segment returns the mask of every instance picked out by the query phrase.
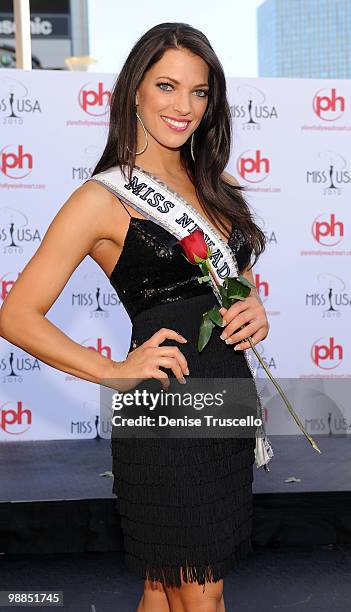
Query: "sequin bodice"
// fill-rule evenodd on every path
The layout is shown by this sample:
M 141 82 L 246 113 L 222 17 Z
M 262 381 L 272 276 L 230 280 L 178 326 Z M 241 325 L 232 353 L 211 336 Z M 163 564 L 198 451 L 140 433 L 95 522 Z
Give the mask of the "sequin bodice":
M 172 302 L 194 296 L 212 293 L 211 287 L 206 283 L 199 283 L 197 279 L 201 274 L 199 267 L 189 263 L 185 258 L 176 237 L 159 225 L 151 220 L 131 217 L 122 252 L 110 277 L 110 282 L 131 318 L 142 311 L 163 303 Z M 237 230 L 231 234 L 228 244 L 235 253 L 239 269 L 241 272 L 249 261 L 250 253 L 244 242 L 241 232 Z

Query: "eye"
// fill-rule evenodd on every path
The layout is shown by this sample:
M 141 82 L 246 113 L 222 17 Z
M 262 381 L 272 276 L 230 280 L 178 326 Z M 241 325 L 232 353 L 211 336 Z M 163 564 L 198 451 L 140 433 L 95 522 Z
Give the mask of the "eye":
M 174 87 L 171 83 L 167 82 L 162 82 L 157 84 L 157 88 L 158 87 L 163 91 L 171 91 L 175 88 Z M 196 96 L 204 98 L 208 96 L 208 90 L 200 89 L 195 91 Z
M 203 90 L 199 89 L 201 90 L 196 90 L 196 91 L 195 93 L 201 92 L 199 93 L 203 94 L 198 96 L 199 97 L 207 97 L 208 95 L 208 90 Z
M 170 83 L 166 82 L 162 82 L 157 84 L 157 86 L 163 91 L 171 91 L 168 89 L 165 88 L 168 87 L 173 88 L 173 87 Z

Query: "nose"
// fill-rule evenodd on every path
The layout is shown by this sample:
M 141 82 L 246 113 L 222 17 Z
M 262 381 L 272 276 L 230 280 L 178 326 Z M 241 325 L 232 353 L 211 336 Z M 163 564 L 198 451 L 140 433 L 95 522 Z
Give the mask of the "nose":
M 192 109 L 191 100 L 191 94 L 190 94 L 186 91 L 182 91 L 178 90 L 175 97 L 174 102 L 174 108 L 176 112 L 182 115 L 186 115 L 190 113 L 191 113 Z

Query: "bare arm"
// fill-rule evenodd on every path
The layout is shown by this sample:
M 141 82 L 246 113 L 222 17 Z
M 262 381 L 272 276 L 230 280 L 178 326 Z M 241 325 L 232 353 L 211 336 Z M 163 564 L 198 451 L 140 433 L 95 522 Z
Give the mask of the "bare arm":
M 256 287 L 251 289 L 249 296 L 243 301 L 238 301 L 232 305 L 229 309 L 221 308 L 220 312 L 226 323 L 223 331 L 226 336 L 221 335 L 225 341 L 236 345 L 236 350 L 242 350 L 250 348 L 250 342 L 244 341 L 250 334 L 253 344 L 256 344 L 267 337 L 269 329 L 269 324 L 265 309 Z M 249 265 L 243 270 L 242 275 L 255 285 L 252 268 L 249 270 Z M 223 172 L 223 177 L 229 184 L 238 185 L 238 183 L 234 177 L 227 172 Z M 240 326 L 246 325 L 244 331 Z
M 51 223 L 38 250 L 27 264 L 4 301 L 0 313 L 0 335 L 9 341 L 52 367 L 89 381 L 98 383 L 102 378 L 108 378 L 110 370 L 114 362 L 91 349 L 82 346 L 70 338 L 46 318 L 46 314 L 59 296 L 76 268 L 99 240 L 106 237 L 106 228 L 111 217 L 111 198 L 108 192 L 89 182 L 76 190 L 61 208 Z
M 235 185 L 239 185 L 238 181 L 232 175 L 227 172 L 223 172 L 222 175 L 223 179 L 230 184 Z M 248 266 L 243 270 L 242 275 L 246 278 L 253 284 L 255 284 L 252 269 L 249 269 L 249 266 Z M 251 297 L 252 295 L 256 297 L 258 301 L 262 304 L 262 302 L 259 296 L 258 292 L 256 288 L 252 288 L 250 293 Z
M 255 284 L 255 281 L 253 275 L 252 269 L 248 269 L 248 267 L 243 270 L 242 275 L 243 276 L 249 280 L 252 284 Z M 259 295 L 257 288 L 256 287 L 251 289 L 250 296 L 255 296 L 260 303 L 262 305 L 262 301 Z

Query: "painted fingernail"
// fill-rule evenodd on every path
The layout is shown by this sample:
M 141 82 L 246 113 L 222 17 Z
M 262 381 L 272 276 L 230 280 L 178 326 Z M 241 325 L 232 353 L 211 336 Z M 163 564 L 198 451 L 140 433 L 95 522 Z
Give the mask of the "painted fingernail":
M 190 373 L 188 368 L 186 368 L 185 373 L 187 375 L 191 374 Z
M 232 344 L 233 342 L 234 341 L 230 338 L 229 338 L 225 340 L 226 344 Z
M 227 322 L 224 318 L 222 321 L 222 326 L 224 326 L 228 323 Z
M 235 347 L 234 345 L 234 350 L 236 351 L 241 349 L 240 345 L 236 345 Z
M 227 338 L 227 333 L 225 332 L 223 332 L 220 336 L 221 339 L 224 340 Z

